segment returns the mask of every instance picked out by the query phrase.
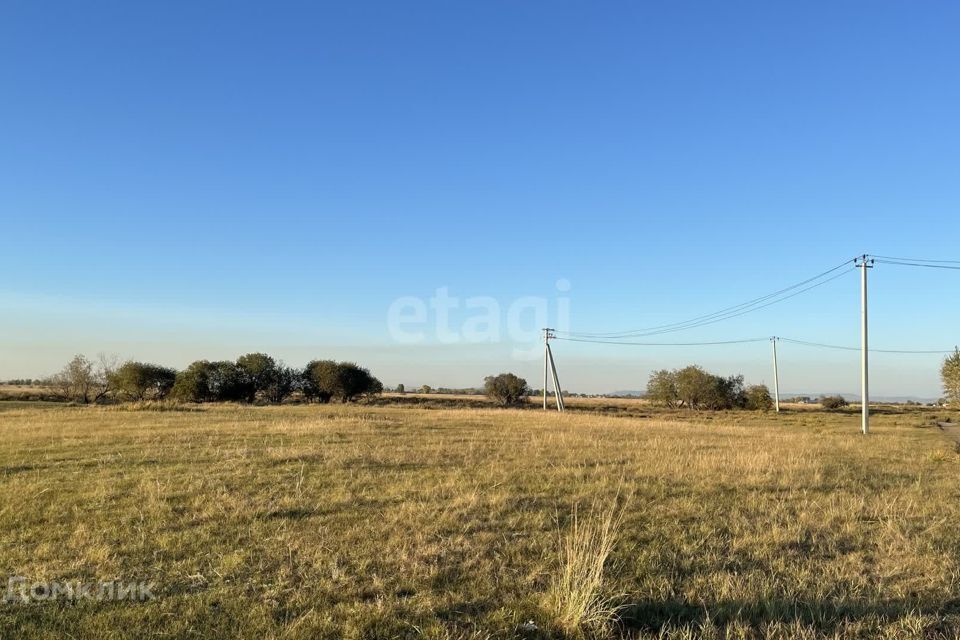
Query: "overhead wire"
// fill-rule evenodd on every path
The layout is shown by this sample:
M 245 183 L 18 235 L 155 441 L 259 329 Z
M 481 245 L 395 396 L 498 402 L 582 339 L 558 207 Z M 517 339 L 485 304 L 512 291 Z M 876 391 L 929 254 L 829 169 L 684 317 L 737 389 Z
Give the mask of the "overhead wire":
M 860 347 L 836 345 L 795 339 L 779 336 L 775 337 L 749 338 L 744 339 L 715 341 L 666 343 L 660 342 L 645 342 L 576 338 L 555 337 L 550 339 L 571 342 L 597 344 L 605 344 L 631 346 L 668 346 L 672 347 L 728 345 L 764 342 L 775 340 L 798 345 L 810 347 L 850 351 L 860 351 Z M 891 349 L 882 349 L 870 348 L 868 352 L 895 354 L 940 354 L 953 353 L 955 349 L 921 350 Z
M 905 266 L 928 268 L 932 268 L 952 270 L 960 270 L 960 265 L 942 264 L 935 264 L 931 262 L 911 262 L 876 258 L 875 262 L 879 264 L 885 264 Z
M 577 338 L 553 337 L 552 340 L 559 340 L 571 342 L 639 346 L 708 346 L 719 345 L 740 344 L 758 342 L 765 342 L 770 340 L 770 338 L 753 338 L 736 340 L 701 342 L 667 343 L 652 343 L 629 341 Z
M 946 260 L 924 259 L 906 258 L 900 257 L 873 255 L 868 256 L 870 257 L 883 260 L 889 260 L 922 263 L 935 263 L 956 264 L 960 264 L 960 260 Z
M 744 315 L 779 303 L 826 284 L 845 275 L 854 268 L 852 259 L 796 284 L 758 298 L 684 321 L 640 329 L 619 332 L 597 333 L 556 331 L 570 337 L 589 338 L 604 338 L 615 339 L 633 337 L 642 337 L 676 332 L 708 325 Z M 833 273 L 848 266 L 848 270 Z M 825 279 L 829 274 L 835 274 Z
M 782 337 L 778 337 L 778 340 L 794 344 L 811 347 L 851 351 L 860 351 L 861 347 L 842 346 L 794 339 Z M 899 354 L 939 354 L 952 353 L 955 349 L 939 350 L 918 350 L 896 349 L 883 349 L 869 348 L 868 352 L 878 353 Z
M 570 342 L 635 346 L 712 346 L 764 342 L 772 339 L 802 346 L 849 351 L 860 351 L 860 347 L 853 347 L 800 340 L 782 337 L 692 342 L 640 342 L 626 339 L 659 335 L 697 328 L 754 312 L 790 299 L 842 277 L 858 265 L 858 260 L 866 259 L 877 263 L 921 267 L 960 270 L 960 260 L 911 259 L 888 256 L 865 255 L 861 258 L 846 261 L 812 277 L 769 294 L 707 314 L 692 318 L 685 321 L 620 332 L 596 333 L 561 331 L 555 330 L 552 339 Z M 868 352 L 896 354 L 939 354 L 952 353 L 954 349 L 942 350 L 869 349 Z M 847 270 L 839 271 L 848 266 Z

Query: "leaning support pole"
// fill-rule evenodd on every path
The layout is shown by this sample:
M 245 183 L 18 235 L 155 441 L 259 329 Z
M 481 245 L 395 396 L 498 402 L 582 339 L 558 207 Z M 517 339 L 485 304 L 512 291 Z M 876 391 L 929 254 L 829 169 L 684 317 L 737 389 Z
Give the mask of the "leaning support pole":
M 557 410 L 563 412 L 565 408 L 562 396 L 562 393 L 552 352 L 548 344 L 547 348 L 554 386 L 554 389 L 556 397 Z
M 771 337 L 773 360 L 774 382 L 774 392 L 775 410 L 778 414 L 780 410 L 779 379 L 778 372 L 777 349 L 776 345 L 778 338 L 776 337 Z

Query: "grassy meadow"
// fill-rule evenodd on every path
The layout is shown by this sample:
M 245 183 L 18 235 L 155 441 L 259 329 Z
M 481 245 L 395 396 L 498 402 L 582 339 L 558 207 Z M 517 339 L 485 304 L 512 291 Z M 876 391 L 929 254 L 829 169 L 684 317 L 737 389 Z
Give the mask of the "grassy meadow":
M 858 414 L 794 409 L 784 414 L 663 412 L 641 404 L 602 408 L 585 402 L 565 413 L 392 403 L 388 397 L 376 405 L 251 407 L 221 405 L 81 407 L 0 402 L 0 573 L 36 581 L 147 580 L 156 585 L 152 602 L 0 602 L 0 638 L 769 638 L 960 638 L 960 453 L 934 423 L 950 415 L 944 410 L 889 408 L 876 413 L 871 437 L 858 435 Z

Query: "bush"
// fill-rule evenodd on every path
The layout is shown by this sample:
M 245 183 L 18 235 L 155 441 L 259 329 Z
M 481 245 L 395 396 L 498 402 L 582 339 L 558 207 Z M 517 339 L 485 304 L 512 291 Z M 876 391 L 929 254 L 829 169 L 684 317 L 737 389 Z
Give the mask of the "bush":
M 746 399 L 746 408 L 751 410 L 767 412 L 774 408 L 774 400 L 771 395 L 769 389 L 764 385 L 752 385 L 746 389 L 745 395 Z
M 252 353 L 239 357 L 236 364 L 247 379 L 247 401 L 253 402 L 258 394 L 270 402 L 279 404 L 292 393 L 295 385 L 296 374 L 289 368 L 278 362 L 268 355 L 263 353 Z
M 733 376 L 726 378 L 711 374 L 695 364 L 682 369 L 671 371 L 663 370 L 652 373 L 648 383 L 647 396 L 652 400 L 670 407 L 685 407 L 698 410 L 718 410 L 745 407 L 747 400 L 743 386 L 743 376 Z
M 101 355 L 99 361 L 95 363 L 82 355 L 77 355 L 59 372 L 45 382 L 45 386 L 53 387 L 63 399 L 84 404 L 100 401 L 106 397 L 110 390 L 110 381 L 114 368 L 114 360 Z
M 648 381 L 647 388 L 647 398 L 656 403 L 672 408 L 678 407 L 679 399 L 676 381 L 676 373 L 666 370 L 660 370 L 652 373 Z
M 327 403 L 334 396 L 337 386 L 337 362 L 330 360 L 323 360 L 319 361 L 312 361 L 308 363 L 301 374 L 300 387 L 305 399 Z
M 235 363 L 230 361 L 218 361 L 211 364 L 208 377 L 208 385 L 211 398 L 216 401 L 223 401 L 250 402 L 255 396 L 255 386 L 244 370 Z
M 530 392 L 526 380 L 511 373 L 503 373 L 498 375 L 485 378 L 484 390 L 487 396 L 502 406 L 514 406 L 524 404 Z
M 188 402 L 202 402 L 212 400 L 209 385 L 209 377 L 211 365 L 209 361 L 204 360 L 191 363 L 185 370 L 178 372 L 171 393 L 175 399 Z
M 831 410 L 846 407 L 849 403 L 841 396 L 823 396 L 818 400 L 823 408 Z
M 369 370 L 348 362 L 337 363 L 331 360 L 309 362 L 300 376 L 300 386 L 305 398 L 325 403 L 338 398 L 342 403 L 350 402 L 361 396 L 381 393 L 383 389 L 381 382 L 370 374 Z
M 123 397 L 138 401 L 149 399 L 161 400 L 166 397 L 175 384 L 177 372 L 173 369 L 147 363 L 128 361 L 114 371 L 110 373 L 110 387 Z
M 339 363 L 339 386 L 335 395 L 344 403 L 352 401 L 360 396 L 371 395 L 382 393 L 383 387 L 381 382 L 370 374 L 369 370 L 349 362 Z

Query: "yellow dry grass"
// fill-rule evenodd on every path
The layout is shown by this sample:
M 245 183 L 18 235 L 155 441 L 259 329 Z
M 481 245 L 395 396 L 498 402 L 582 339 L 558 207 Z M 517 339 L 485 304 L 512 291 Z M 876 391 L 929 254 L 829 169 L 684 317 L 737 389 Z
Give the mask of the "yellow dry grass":
M 575 637 L 597 633 L 598 626 L 566 618 L 549 594 L 580 589 L 579 579 L 563 577 L 562 568 L 583 565 L 574 574 L 591 583 L 590 597 L 618 611 L 601 633 L 615 637 L 956 638 L 960 625 L 960 457 L 939 431 L 925 427 L 947 414 L 916 410 L 878 410 L 871 438 L 859 436 L 855 413 L 797 412 L 785 415 L 648 413 L 647 417 L 489 409 L 432 409 L 386 406 L 196 407 L 159 411 L 157 405 L 117 409 L 0 403 L 0 574 L 32 580 L 149 580 L 156 583 L 156 599 L 147 603 L 0 604 L 0 637 L 390 638 Z M 575 505 L 612 504 L 619 492 L 633 496 L 615 523 L 574 513 Z M 559 526 L 561 540 L 590 539 L 583 553 L 557 544 Z

